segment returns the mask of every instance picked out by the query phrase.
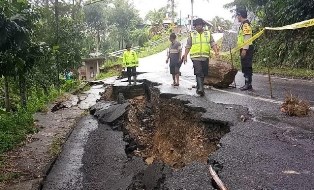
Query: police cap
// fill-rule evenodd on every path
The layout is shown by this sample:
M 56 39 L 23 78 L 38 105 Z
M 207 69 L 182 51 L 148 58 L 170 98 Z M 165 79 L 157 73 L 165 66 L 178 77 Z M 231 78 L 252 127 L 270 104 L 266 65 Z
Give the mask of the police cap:
M 240 8 L 242 9 L 237 9 L 236 13 L 238 17 L 239 16 L 240 16 L 244 18 L 247 18 L 247 13 L 246 9 Z

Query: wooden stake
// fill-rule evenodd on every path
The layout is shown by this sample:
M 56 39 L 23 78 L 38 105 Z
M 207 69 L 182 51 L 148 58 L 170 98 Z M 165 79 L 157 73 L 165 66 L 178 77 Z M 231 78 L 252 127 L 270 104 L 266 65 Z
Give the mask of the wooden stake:
M 213 169 L 211 165 L 210 164 L 209 169 L 210 173 L 213 179 L 216 183 L 220 190 L 228 190 L 227 188 L 220 179 L 217 174 Z
M 267 67 L 268 71 L 268 77 L 269 83 L 270 93 L 270 97 L 273 98 L 275 98 L 273 96 L 273 92 L 271 79 L 270 70 L 269 66 Z
M 231 58 L 232 69 L 234 69 L 233 57 L 231 49 L 231 47 L 229 47 L 229 50 Z M 237 85 L 236 84 L 235 78 L 233 82 L 234 83 L 234 87 L 235 89 Z

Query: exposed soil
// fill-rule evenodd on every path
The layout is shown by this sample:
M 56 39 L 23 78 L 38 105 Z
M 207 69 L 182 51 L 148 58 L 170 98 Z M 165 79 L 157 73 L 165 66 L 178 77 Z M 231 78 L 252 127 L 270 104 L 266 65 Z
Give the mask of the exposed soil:
M 221 137 L 229 131 L 229 127 L 225 125 L 205 123 L 200 121 L 201 113 L 194 111 L 192 111 L 181 102 L 171 99 L 161 99 L 156 92 L 152 92 L 151 97 L 139 96 L 129 100 L 131 105 L 127 114 L 125 124 L 125 128 L 128 134 L 126 140 L 132 143 L 128 146 L 126 150 L 128 154 L 139 156 L 144 158 L 147 164 L 151 164 L 155 161 L 161 161 L 174 168 L 180 168 L 191 163 L 196 161 L 199 162 L 206 163 L 209 155 L 217 150 L 217 145 Z

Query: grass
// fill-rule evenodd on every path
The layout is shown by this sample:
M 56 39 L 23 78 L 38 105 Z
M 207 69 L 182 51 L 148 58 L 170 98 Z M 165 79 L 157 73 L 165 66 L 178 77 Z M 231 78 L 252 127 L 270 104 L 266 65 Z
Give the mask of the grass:
M 103 72 L 98 75 L 97 75 L 96 79 L 99 80 L 100 80 L 108 78 L 115 76 L 117 76 L 121 74 L 121 70 L 119 73 L 119 71 L 114 69 L 111 69 L 107 72 Z
M 1 183 L 13 180 L 19 178 L 21 175 L 21 173 L 16 171 L 10 171 L 10 167 L 7 166 L 7 158 L 3 156 L 0 155 L 0 189 L 2 188 Z
M 308 79 L 313 79 L 314 77 L 314 70 L 310 70 L 301 68 L 292 68 L 284 67 L 280 68 L 276 67 L 271 67 L 270 70 L 270 74 L 273 75 L 283 77 L 291 78 Z M 266 66 L 256 65 L 254 67 L 254 72 L 260 73 L 263 74 L 267 74 L 268 72 L 268 70 Z
M 53 140 L 52 144 L 50 148 L 49 153 L 51 156 L 55 156 L 59 155 L 59 154 L 61 151 L 61 147 L 64 142 L 64 139 L 63 139 L 59 137 L 55 137 Z
M 9 172 L 5 173 L 1 173 L 0 176 L 0 182 L 4 182 L 9 181 L 14 179 L 18 179 L 21 174 L 16 172 Z
M 313 79 L 314 77 L 314 70 L 307 69 L 301 68 L 281 67 L 270 67 L 270 74 L 275 76 L 291 78 L 306 79 Z M 256 73 L 264 74 L 268 74 L 268 68 L 266 65 L 259 63 L 257 63 L 253 61 L 253 72 Z M 237 69 L 241 70 L 239 55 L 234 55 L 234 64 Z M 221 57 L 222 59 L 230 62 L 230 55 L 226 56 L 223 56 Z

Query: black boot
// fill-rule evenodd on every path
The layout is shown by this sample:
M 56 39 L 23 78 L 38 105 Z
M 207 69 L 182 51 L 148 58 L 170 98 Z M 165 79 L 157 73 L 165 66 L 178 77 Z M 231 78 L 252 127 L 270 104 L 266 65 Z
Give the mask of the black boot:
M 251 86 L 252 80 L 252 78 L 251 77 L 245 78 L 245 85 L 239 89 L 242 91 L 252 90 L 252 84 Z
M 248 83 L 249 84 L 247 84 L 239 89 L 242 91 L 252 90 L 252 85 Z
M 133 76 L 134 83 L 132 84 L 136 85 L 137 83 L 137 76 Z
M 248 79 L 249 78 L 245 77 L 245 85 L 240 88 L 241 91 L 243 91 L 243 89 L 247 88 L 248 84 Z
M 131 76 L 128 76 L 128 84 L 130 87 L 131 83 Z
M 201 95 L 199 96 L 204 96 L 204 84 L 203 81 L 204 83 L 204 78 L 202 77 L 197 77 L 197 94 Z

